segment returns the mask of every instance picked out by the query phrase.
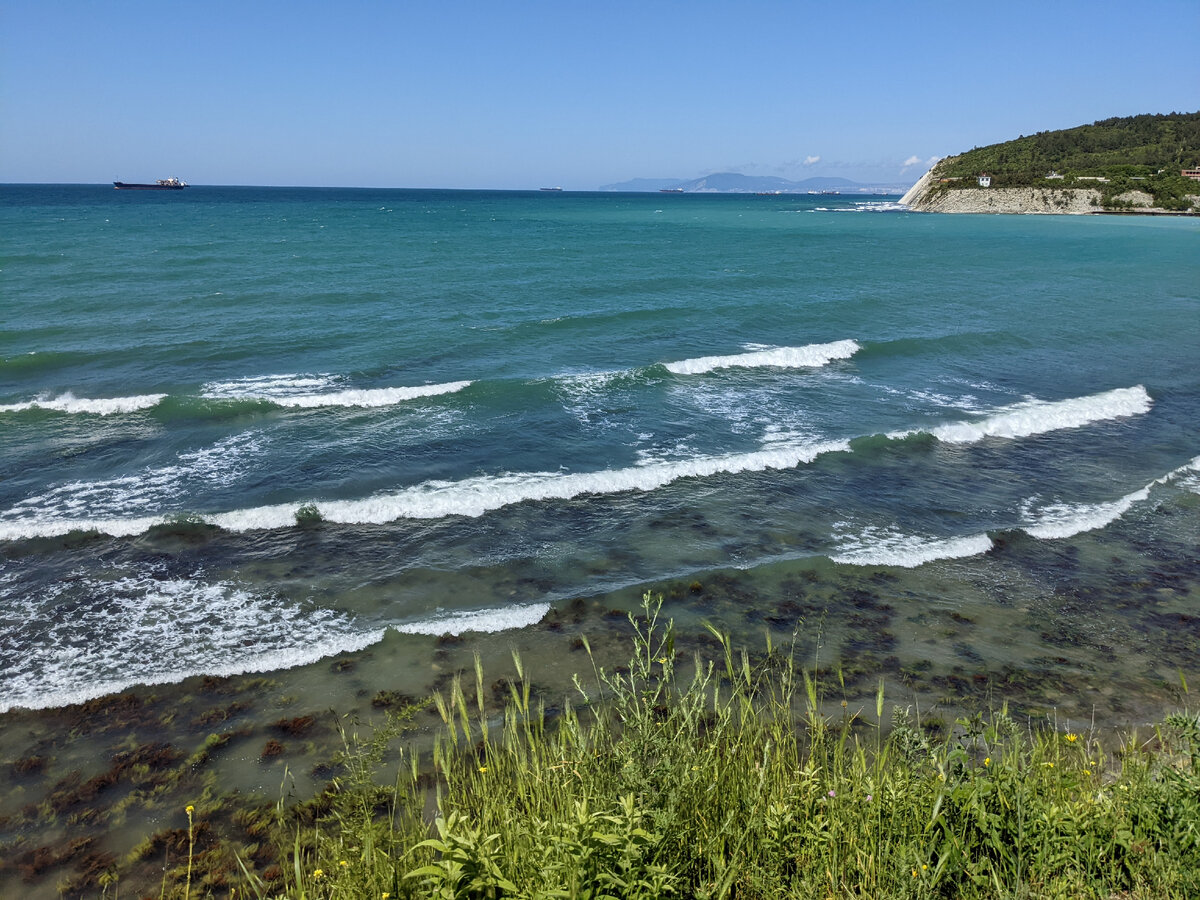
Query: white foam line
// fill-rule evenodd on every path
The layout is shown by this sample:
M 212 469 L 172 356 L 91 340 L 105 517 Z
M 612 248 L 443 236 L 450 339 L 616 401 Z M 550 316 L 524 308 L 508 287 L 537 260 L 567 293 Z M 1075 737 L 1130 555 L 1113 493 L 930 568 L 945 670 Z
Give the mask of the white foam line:
M 1029 401 L 1001 409 L 981 421 L 953 423 L 933 428 L 928 432 L 943 442 L 954 444 L 969 444 L 991 437 L 1011 439 L 1031 436 L 1059 430 L 1082 427 L 1097 422 L 1148 413 L 1153 403 L 1144 386 L 1139 386 L 1117 389 L 1094 395 L 1057 401 Z M 891 438 L 904 438 L 918 432 L 889 433 Z
M 853 339 L 829 343 L 808 345 L 800 347 L 785 347 L 763 350 L 734 355 L 705 357 L 666 363 L 665 367 L 672 373 L 684 375 L 701 374 L 718 369 L 740 367 L 773 367 L 788 368 L 824 366 L 835 360 L 850 358 L 861 348 Z
M 390 626 L 398 633 L 421 635 L 461 634 L 465 632 L 484 633 L 493 633 L 527 627 L 537 623 L 550 611 L 551 603 L 537 603 L 515 607 L 443 613 L 422 621 Z
M 239 675 L 272 672 L 301 667 L 338 654 L 359 651 L 383 639 L 387 629 L 379 629 L 371 632 L 337 635 L 335 639 L 325 638 L 320 644 L 310 643 L 300 647 L 269 651 L 231 663 L 199 667 L 194 669 L 186 667 L 135 677 L 90 681 L 85 684 L 22 696 L 0 698 L 0 715 L 13 708 L 40 709 L 60 707 L 84 702 L 140 685 L 174 684 L 195 676 L 231 677 Z
M 455 515 L 475 517 L 506 506 L 527 501 L 566 500 L 583 495 L 600 495 L 634 491 L 650 492 L 682 478 L 793 468 L 826 453 L 849 451 L 848 441 L 775 446 L 746 453 L 643 464 L 622 469 L 580 473 L 536 472 L 474 477 L 455 482 L 429 481 L 406 489 L 357 500 L 319 501 L 314 504 L 323 520 L 341 524 L 383 524 L 403 518 L 432 519 Z M 0 522 L 0 540 L 16 540 L 63 535 L 76 530 L 94 530 L 115 536 L 128 536 L 169 521 L 165 517 L 131 519 L 55 519 Z M 286 528 L 295 525 L 299 503 L 286 503 L 205 515 L 203 521 L 231 531 Z
M 75 414 L 109 415 L 133 412 L 153 407 L 167 397 L 164 393 L 123 397 L 93 399 L 79 398 L 68 392 L 57 397 L 48 399 L 38 399 L 16 404 L 0 405 L 0 412 L 18 412 L 33 409 L 40 409 Z
M 472 381 L 460 381 L 435 385 L 370 389 L 351 389 L 329 393 L 286 396 L 270 396 L 262 398 L 275 404 L 286 407 L 305 408 L 336 407 L 357 407 L 370 408 L 394 405 L 409 400 L 458 392 L 470 385 Z
M 901 534 L 897 531 L 868 528 L 861 535 L 844 545 L 840 552 L 834 554 L 829 558 L 838 563 L 865 566 L 889 566 L 913 568 L 935 560 L 971 557 L 986 553 L 994 546 L 986 533 L 946 539 L 934 539 Z
M 1059 539 L 1102 528 L 1117 520 L 1136 503 L 1148 499 L 1150 491 L 1150 485 L 1114 501 L 1096 504 L 1053 504 L 1038 510 L 1037 522 L 1021 527 L 1027 534 L 1040 539 Z
M 1164 485 L 1179 481 L 1185 489 L 1200 493 L 1199 486 L 1190 477 L 1200 471 L 1200 455 L 1187 463 L 1154 480 L 1143 488 L 1113 501 L 1095 504 L 1051 504 L 1032 513 L 1032 501 L 1027 501 L 1025 514 L 1036 518 L 1035 522 L 1022 526 L 1022 530 L 1034 537 L 1045 539 L 1061 539 L 1085 532 L 1103 528 L 1120 518 L 1137 503 L 1147 500 L 1152 489 L 1157 485 Z
M 27 520 L 12 520 L 0 523 L 0 541 L 13 541 L 62 536 L 74 531 L 94 531 L 116 537 L 137 535 L 154 526 L 165 523 L 168 519 L 163 516 L 147 516 L 149 517 L 96 519 L 74 518 L 54 518 Z
M 1200 473 L 1200 456 L 1197 456 L 1188 462 L 1163 476 L 1155 481 L 1154 484 L 1165 484 L 1174 480 L 1195 474 Z
M 640 465 L 616 470 L 568 474 L 549 472 L 521 473 L 477 477 L 456 482 L 430 481 L 401 491 L 359 500 L 318 502 L 316 507 L 325 520 L 346 524 L 382 524 L 402 518 L 429 519 L 457 515 L 476 517 L 505 506 L 528 501 L 567 500 L 584 495 L 600 495 L 634 491 L 653 491 L 679 479 L 773 469 L 786 469 L 810 462 L 824 453 L 849 450 L 848 441 L 765 449 L 746 453 Z M 295 506 L 286 505 L 231 512 L 210 517 L 210 521 L 231 531 L 282 527 L 295 523 Z

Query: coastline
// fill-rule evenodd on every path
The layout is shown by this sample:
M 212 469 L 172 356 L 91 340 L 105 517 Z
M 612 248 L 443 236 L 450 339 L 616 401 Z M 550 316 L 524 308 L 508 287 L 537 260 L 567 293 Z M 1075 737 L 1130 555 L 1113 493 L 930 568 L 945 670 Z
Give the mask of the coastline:
M 488 709 L 499 711 L 514 684 L 527 683 L 552 718 L 577 699 L 571 677 L 590 672 L 593 661 L 611 670 L 627 659 L 630 627 L 626 617 L 646 590 L 665 596 L 663 613 L 676 621 L 678 665 L 715 648 L 709 622 L 757 660 L 767 643 L 787 649 L 806 670 L 839 688 L 825 712 L 836 717 L 843 699 L 856 707 L 868 704 L 881 683 L 899 707 L 912 706 L 938 728 L 1005 703 L 1021 721 L 1052 728 L 1087 722 L 1113 738 L 1177 708 L 1184 699 L 1170 671 L 1193 672 L 1200 659 L 1176 629 L 1192 619 L 1191 602 L 1200 592 L 1200 569 L 1175 545 L 1164 546 L 1164 558 L 1140 572 L 1110 563 L 1121 550 L 1112 531 L 1051 542 L 1008 535 L 987 557 L 1013 592 L 989 608 L 968 602 L 974 578 L 957 560 L 941 560 L 910 571 L 889 566 L 841 567 L 822 560 L 783 561 L 754 570 L 718 569 L 556 604 L 536 625 L 494 634 L 407 635 L 389 631 L 380 643 L 290 670 L 225 678 L 192 677 L 176 684 L 138 687 L 73 706 L 38 710 L 14 709 L 0 717 L 0 756 L 10 776 L 0 809 L 0 892 L 20 890 L 27 898 L 58 897 L 60 884 L 95 890 L 105 872 L 120 872 L 124 887 L 154 888 L 167 847 L 174 866 L 186 852 L 184 806 L 196 803 L 206 816 L 205 847 L 234 847 L 262 872 L 275 862 L 255 855 L 256 829 L 279 800 L 300 805 L 327 793 L 347 733 L 380 725 L 393 712 L 467 680 L 479 659 Z M 1092 612 L 1086 627 L 1076 620 L 1080 601 L 1071 575 L 1058 585 L 1042 583 L 1046 570 L 1068 557 L 1084 571 L 1111 566 L 1106 592 L 1085 595 Z M 410 745 L 426 755 L 441 720 L 432 704 L 416 717 Z
M 1120 208 L 1102 208 L 1101 191 L 1089 188 L 1018 187 L 980 187 L 940 189 L 934 174 L 936 165 L 905 193 L 899 203 L 913 211 L 959 214 L 1076 215 L 1117 215 L 1196 216 L 1195 210 L 1182 212 L 1153 207 L 1151 195 L 1140 191 L 1130 191 L 1115 198 L 1125 205 Z

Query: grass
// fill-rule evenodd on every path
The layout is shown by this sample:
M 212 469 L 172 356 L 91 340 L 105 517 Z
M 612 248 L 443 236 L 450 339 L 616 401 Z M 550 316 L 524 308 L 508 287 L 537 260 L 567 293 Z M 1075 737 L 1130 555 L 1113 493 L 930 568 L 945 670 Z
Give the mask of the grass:
M 298 806 L 279 805 L 276 835 L 285 864 L 260 874 L 245 866 L 243 890 L 263 898 L 449 898 L 755 897 L 1180 898 L 1200 896 L 1200 719 L 1182 712 L 1143 738 L 1131 734 L 1110 758 L 1095 736 L 1020 725 L 1005 710 L 960 721 L 936 741 L 904 709 L 888 708 L 881 687 L 871 708 L 827 713 L 821 685 L 795 666 L 791 653 L 772 647 L 757 665 L 714 631 L 723 649 L 715 660 L 676 658 L 671 627 L 647 594 L 628 666 L 610 672 L 594 666 L 588 680 L 576 680 L 577 699 L 552 717 L 534 699 L 520 658 L 501 714 L 487 709 L 481 665 L 434 699 L 442 723 L 430 759 L 388 750 L 407 729 L 417 707 L 404 708 L 368 737 L 348 733 L 339 776 L 321 796 Z M 376 780 L 394 766 L 395 778 L 384 788 Z

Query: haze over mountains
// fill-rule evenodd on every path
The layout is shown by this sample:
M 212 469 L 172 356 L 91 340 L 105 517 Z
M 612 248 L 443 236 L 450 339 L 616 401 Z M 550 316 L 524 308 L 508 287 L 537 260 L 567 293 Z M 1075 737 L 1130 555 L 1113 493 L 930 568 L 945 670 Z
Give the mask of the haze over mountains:
M 600 186 L 601 191 L 645 192 L 666 190 L 688 192 L 758 193 L 765 192 L 796 193 L 835 191 L 846 193 L 903 193 L 912 183 L 866 184 L 839 177 L 811 177 L 798 182 L 775 176 L 753 176 L 727 172 L 712 174 L 691 180 L 666 178 L 637 178 L 623 182 Z

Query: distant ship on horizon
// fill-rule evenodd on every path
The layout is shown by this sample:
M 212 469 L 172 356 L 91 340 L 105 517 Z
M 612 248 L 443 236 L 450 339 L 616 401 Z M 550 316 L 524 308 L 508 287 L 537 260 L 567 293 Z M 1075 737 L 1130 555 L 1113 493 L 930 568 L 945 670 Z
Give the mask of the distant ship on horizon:
M 121 190 L 180 190 L 187 187 L 187 183 L 182 181 L 176 177 L 172 177 L 164 179 L 159 179 L 154 184 L 134 183 L 126 183 L 119 181 L 113 181 L 114 189 Z

